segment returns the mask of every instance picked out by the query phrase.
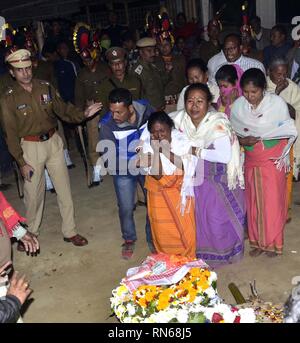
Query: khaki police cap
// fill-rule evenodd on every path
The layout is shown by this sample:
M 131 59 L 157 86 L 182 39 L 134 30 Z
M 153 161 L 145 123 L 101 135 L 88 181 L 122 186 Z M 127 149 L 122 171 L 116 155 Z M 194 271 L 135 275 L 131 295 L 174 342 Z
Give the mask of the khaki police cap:
M 144 37 L 146 38 L 143 38 L 139 40 L 138 40 L 136 44 L 138 48 L 152 47 L 156 46 L 156 40 L 152 38 L 148 37 Z
M 32 65 L 31 58 L 30 59 L 31 54 L 30 51 L 29 51 L 25 49 L 20 49 L 14 52 L 13 52 L 6 57 L 6 62 L 10 64 L 12 66 L 16 68 L 24 68 L 28 67 Z
M 126 55 L 126 50 L 120 47 L 112 47 L 106 51 L 105 55 L 109 63 L 110 62 L 115 62 L 120 60 L 124 60 Z

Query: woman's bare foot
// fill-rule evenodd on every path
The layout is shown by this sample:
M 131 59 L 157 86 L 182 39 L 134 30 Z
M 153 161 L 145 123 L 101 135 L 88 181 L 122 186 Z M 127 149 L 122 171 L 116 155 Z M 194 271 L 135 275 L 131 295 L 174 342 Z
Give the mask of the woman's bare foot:
M 266 255 L 271 258 L 273 258 L 278 256 L 280 255 L 275 252 L 268 251 L 267 253 L 266 251 Z
M 258 248 L 256 248 L 252 249 L 249 253 L 250 256 L 252 257 L 256 257 L 262 254 L 263 252 L 262 250 Z

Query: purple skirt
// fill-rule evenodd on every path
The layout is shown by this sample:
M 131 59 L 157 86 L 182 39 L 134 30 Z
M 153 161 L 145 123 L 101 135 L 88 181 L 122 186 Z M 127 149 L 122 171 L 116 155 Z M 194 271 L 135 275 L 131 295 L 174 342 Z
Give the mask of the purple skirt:
M 203 259 L 210 265 L 217 267 L 218 265 L 232 263 L 242 258 L 244 250 L 244 234 L 246 222 L 246 210 L 244 198 L 244 191 L 238 187 L 232 191 L 228 189 L 227 182 L 227 178 L 226 165 L 221 163 L 215 163 L 204 161 L 203 180 L 202 184 L 195 187 L 195 204 L 196 230 L 197 246 L 196 251 L 197 257 Z

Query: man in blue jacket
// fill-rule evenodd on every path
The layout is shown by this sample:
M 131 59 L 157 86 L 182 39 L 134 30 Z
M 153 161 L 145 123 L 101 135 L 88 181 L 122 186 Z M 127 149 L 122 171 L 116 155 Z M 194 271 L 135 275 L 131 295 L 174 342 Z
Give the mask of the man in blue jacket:
M 100 122 L 100 138 L 99 151 L 106 166 L 107 171 L 113 176 L 113 181 L 118 203 L 122 236 L 124 240 L 122 247 L 122 257 L 127 260 L 132 256 L 135 242 L 137 239 L 134 219 L 135 197 L 138 182 L 145 192 L 144 185 L 145 177 L 135 165 L 136 151 L 137 144 L 142 133 L 147 124 L 148 119 L 150 115 L 154 110 L 146 100 L 132 101 L 132 95 L 129 90 L 122 88 L 116 88 L 109 93 L 109 107 L 110 111 L 104 116 Z M 146 237 L 150 250 L 153 251 L 151 232 L 148 216 L 146 216 Z

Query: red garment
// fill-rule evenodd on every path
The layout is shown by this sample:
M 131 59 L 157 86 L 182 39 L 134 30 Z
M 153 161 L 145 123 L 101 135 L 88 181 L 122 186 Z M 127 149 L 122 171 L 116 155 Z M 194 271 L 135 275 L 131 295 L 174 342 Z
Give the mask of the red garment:
M 26 219 L 20 216 L 7 201 L 2 192 L 0 192 L 0 219 L 3 223 L 6 229 L 9 236 L 12 237 L 13 235 L 13 230 L 16 225 L 20 222 L 24 222 L 27 220 Z M 3 234 L 0 226 L 0 235 L 4 235 Z
M 281 140 L 278 144 L 271 148 L 265 148 L 261 142 L 255 144 L 253 151 L 245 151 L 245 187 L 248 223 L 248 229 L 250 245 L 255 248 L 259 248 L 266 251 L 282 253 L 283 243 L 283 233 L 287 215 L 287 193 L 286 178 L 284 168 L 280 171 L 276 168 L 274 162 L 269 159 L 275 156 L 280 156 L 287 142 L 286 140 Z

